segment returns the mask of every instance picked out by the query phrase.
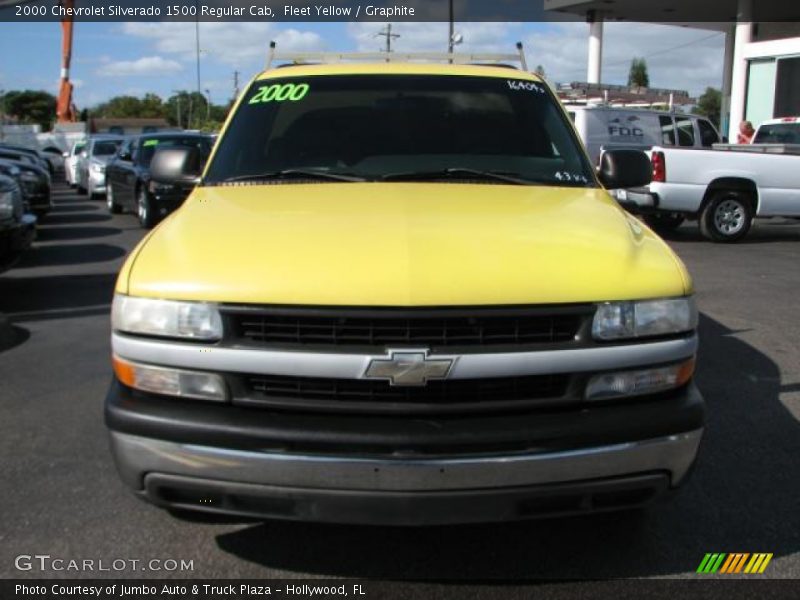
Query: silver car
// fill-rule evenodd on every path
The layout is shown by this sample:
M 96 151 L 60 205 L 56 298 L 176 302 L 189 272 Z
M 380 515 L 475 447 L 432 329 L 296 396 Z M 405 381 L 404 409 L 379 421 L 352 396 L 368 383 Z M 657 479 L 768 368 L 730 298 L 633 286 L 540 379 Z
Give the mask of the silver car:
M 65 175 L 67 182 L 71 187 L 75 187 L 78 185 L 77 172 L 80 156 L 87 144 L 87 140 L 80 140 L 73 144 L 69 152 L 64 152 L 64 161 Z
M 77 170 L 77 185 L 79 193 L 87 193 L 91 198 L 106 194 L 106 167 L 108 162 L 116 153 L 124 138 L 119 137 L 103 137 L 90 137 L 86 147 L 80 155 Z

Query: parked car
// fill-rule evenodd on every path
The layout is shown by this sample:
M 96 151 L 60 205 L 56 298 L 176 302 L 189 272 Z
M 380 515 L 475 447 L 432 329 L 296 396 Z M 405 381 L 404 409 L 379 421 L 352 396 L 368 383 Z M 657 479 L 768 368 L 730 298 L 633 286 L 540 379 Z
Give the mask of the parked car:
M 52 166 L 52 172 L 54 176 L 64 176 L 65 164 L 64 152 L 60 148 L 53 146 L 48 146 L 42 149 L 42 153 Z
M 616 198 L 635 212 L 645 213 L 648 224 L 664 232 L 675 228 L 687 219 L 697 220 L 705 237 L 714 242 L 735 242 L 745 237 L 750 230 L 754 217 L 800 217 L 800 146 L 779 147 L 774 144 L 716 144 L 712 150 L 687 150 L 656 146 L 649 152 L 653 171 L 653 181 L 646 187 L 630 190 L 619 190 Z
M 760 124 L 753 137 L 752 144 L 785 144 L 800 145 L 800 117 L 783 117 L 785 118 L 773 119 Z
M 197 149 L 197 160 L 204 164 L 211 151 L 212 143 L 210 136 L 203 134 L 181 133 L 154 133 L 131 138 L 125 142 L 107 167 L 106 174 L 108 180 L 107 205 L 110 212 L 117 213 L 127 210 L 135 211 L 143 228 L 151 228 L 168 214 L 178 208 L 189 194 L 197 182 L 193 180 L 180 181 L 167 184 L 159 184 L 151 181 L 150 172 L 150 163 L 157 150 L 180 147 Z
M 81 140 L 74 143 L 73 144 L 69 152 L 64 153 L 65 174 L 67 182 L 71 187 L 77 187 L 78 181 L 78 164 L 80 160 L 80 156 L 86 146 L 87 142 L 86 140 Z
M 573 120 L 579 136 L 584 143 L 594 164 L 599 164 L 601 149 L 628 148 L 646 150 L 656 145 L 686 148 L 711 148 L 713 144 L 720 142 L 722 138 L 712 123 L 704 117 L 687 114 L 630 108 L 621 108 L 597 105 L 567 106 L 567 110 Z
M 52 176 L 54 173 L 54 168 L 45 155 L 39 150 L 24 146 L 0 142 L 0 150 L 6 150 L 21 153 L 31 157 L 36 165 L 44 169 Z
M 106 421 L 119 474 L 138 496 L 164 507 L 297 520 L 417 525 L 500 520 L 638 506 L 686 481 L 703 432 L 704 401 L 692 382 L 697 340 L 691 277 L 668 245 L 617 204 L 604 189 L 647 184 L 651 166 L 641 151 L 609 150 L 596 172 L 550 86 L 533 74 L 502 66 L 380 62 L 286 66 L 258 75 L 234 108 L 199 183 L 181 209 L 164 221 L 131 252 L 118 277 L 112 311 L 112 360 L 115 374 L 106 399 Z M 152 181 L 170 186 L 200 177 L 198 147 L 159 149 L 151 166 Z
M 79 158 L 77 172 L 77 189 L 80 194 L 87 194 L 92 198 L 106 194 L 106 171 L 107 165 L 117 152 L 124 139 L 119 137 L 99 136 L 93 136 L 88 141 Z
M 16 261 L 30 246 L 35 236 L 36 219 L 33 215 L 27 214 L 24 209 L 22 191 L 14 179 L 0 174 L 0 272 L 4 271 L 11 267 Z
M 28 155 L 14 151 L 0 148 L 0 160 L 10 163 L 19 168 L 23 196 L 31 211 L 40 218 L 47 214 L 53 207 L 51 192 L 51 179 L 48 171 L 40 167 Z

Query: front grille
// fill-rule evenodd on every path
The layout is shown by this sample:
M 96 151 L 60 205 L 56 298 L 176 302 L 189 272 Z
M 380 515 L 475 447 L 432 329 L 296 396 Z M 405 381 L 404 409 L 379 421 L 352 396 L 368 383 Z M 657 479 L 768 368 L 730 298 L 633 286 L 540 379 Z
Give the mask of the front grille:
M 557 404 L 563 406 L 571 377 L 560 375 L 550 375 L 464 380 L 429 381 L 425 386 L 408 387 L 393 386 L 384 381 L 257 375 L 244 376 L 246 403 L 263 405 L 278 409 L 365 413 L 397 413 L 402 415 L 465 412 L 507 412 Z
M 569 342 L 575 339 L 589 311 L 586 307 L 567 308 L 505 309 L 384 310 L 332 310 L 303 312 L 299 310 L 228 310 L 230 330 L 238 342 L 279 345 L 390 347 L 420 347 L 431 348 L 485 346 L 527 346 Z

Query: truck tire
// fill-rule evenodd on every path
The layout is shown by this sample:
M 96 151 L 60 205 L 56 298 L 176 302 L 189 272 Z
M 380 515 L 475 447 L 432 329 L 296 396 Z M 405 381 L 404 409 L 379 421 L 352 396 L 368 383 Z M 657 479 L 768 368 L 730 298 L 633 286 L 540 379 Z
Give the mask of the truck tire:
M 685 217 L 679 213 L 665 212 L 659 212 L 652 214 L 646 215 L 644 219 L 648 226 L 658 233 L 670 233 L 676 229 L 685 221 Z
M 700 221 L 700 228 L 703 235 L 711 241 L 726 243 L 735 242 L 746 236 L 752 225 L 754 216 L 750 196 L 742 192 L 729 190 L 722 190 L 714 193 L 701 214 Z

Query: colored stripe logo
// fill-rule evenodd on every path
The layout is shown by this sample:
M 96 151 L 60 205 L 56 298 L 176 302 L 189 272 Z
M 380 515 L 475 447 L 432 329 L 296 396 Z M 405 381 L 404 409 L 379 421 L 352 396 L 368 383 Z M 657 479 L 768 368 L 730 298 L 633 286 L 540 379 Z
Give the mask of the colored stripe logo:
M 773 553 L 706 553 L 696 572 L 704 574 L 713 574 L 717 573 L 724 574 L 759 574 L 764 572 L 767 566 L 773 557 Z

